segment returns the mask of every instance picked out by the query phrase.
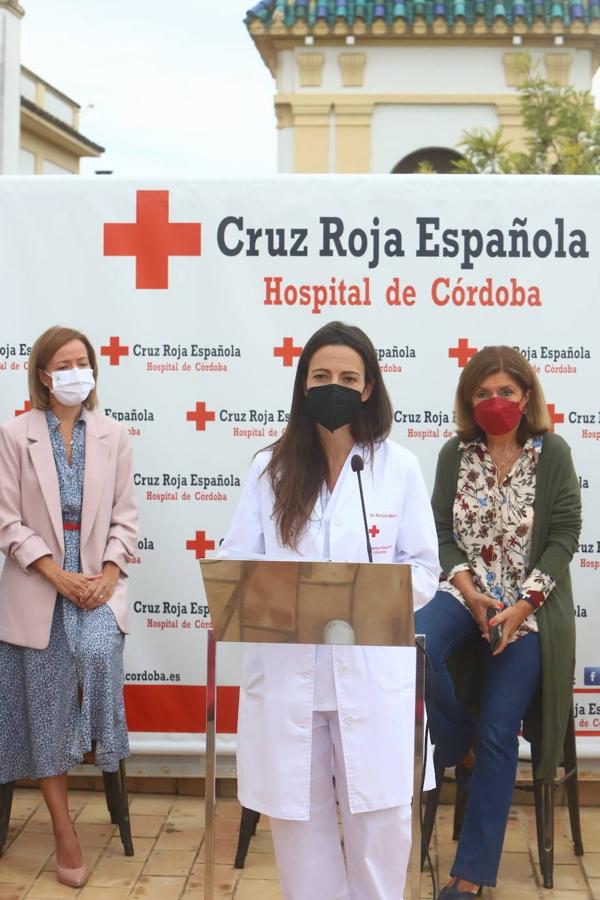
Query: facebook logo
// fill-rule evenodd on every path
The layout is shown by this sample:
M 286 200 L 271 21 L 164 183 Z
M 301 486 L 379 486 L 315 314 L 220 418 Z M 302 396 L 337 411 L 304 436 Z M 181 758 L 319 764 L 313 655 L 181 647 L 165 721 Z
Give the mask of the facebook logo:
M 600 690 L 600 667 L 584 667 L 584 685 L 598 686 Z

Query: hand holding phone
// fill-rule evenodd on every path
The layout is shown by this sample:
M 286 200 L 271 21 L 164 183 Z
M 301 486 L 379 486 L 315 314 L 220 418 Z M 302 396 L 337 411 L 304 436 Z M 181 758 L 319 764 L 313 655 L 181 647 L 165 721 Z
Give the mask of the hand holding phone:
M 493 626 L 489 626 L 489 643 L 491 652 L 493 653 L 502 639 L 502 624 L 498 624 Z M 488 607 L 486 614 L 488 622 L 497 615 L 501 611 L 493 607 Z

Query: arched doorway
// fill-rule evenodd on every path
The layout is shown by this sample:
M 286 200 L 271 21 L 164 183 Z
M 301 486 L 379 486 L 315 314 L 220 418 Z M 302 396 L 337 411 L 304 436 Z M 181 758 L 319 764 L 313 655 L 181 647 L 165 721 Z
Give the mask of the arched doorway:
M 417 150 L 409 154 L 396 164 L 392 171 L 392 174 L 413 174 L 418 172 L 420 164 L 425 163 L 429 165 L 436 173 L 443 174 L 450 174 L 455 172 L 455 168 L 454 163 L 463 158 L 456 150 L 440 147 L 430 147 Z

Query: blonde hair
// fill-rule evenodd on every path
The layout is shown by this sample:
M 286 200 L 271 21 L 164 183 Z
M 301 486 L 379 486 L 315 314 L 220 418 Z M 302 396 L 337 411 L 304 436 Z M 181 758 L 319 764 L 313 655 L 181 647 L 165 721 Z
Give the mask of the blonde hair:
M 472 398 L 479 385 L 489 376 L 504 371 L 525 391 L 529 391 L 530 395 L 517 432 L 518 439 L 522 444 L 530 437 L 544 433 L 550 429 L 550 420 L 543 391 L 537 375 L 521 353 L 511 347 L 503 345 L 487 346 L 474 355 L 462 371 L 458 384 L 455 402 L 455 411 L 457 435 L 462 441 L 469 441 L 484 436 L 482 429 L 475 423 Z
M 97 382 L 98 370 L 96 353 L 89 339 L 81 332 L 75 329 L 59 326 L 53 326 L 38 337 L 33 346 L 29 359 L 28 377 L 29 395 L 31 404 L 34 409 L 46 410 L 50 408 L 50 389 L 44 385 L 39 376 L 38 371 L 45 370 L 53 356 L 66 344 L 73 340 L 80 340 L 86 348 L 95 381 Z M 83 404 L 89 410 L 95 409 L 98 402 L 95 387 L 87 397 Z

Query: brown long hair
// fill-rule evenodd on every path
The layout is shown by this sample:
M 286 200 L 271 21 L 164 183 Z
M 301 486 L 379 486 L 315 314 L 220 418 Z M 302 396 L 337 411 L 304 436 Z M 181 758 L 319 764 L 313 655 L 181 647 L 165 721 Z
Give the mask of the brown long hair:
M 39 378 L 38 370 L 44 370 L 56 353 L 66 344 L 73 340 L 80 340 L 85 346 L 95 382 L 98 380 L 98 367 L 96 354 L 93 345 L 87 336 L 79 330 L 70 327 L 54 326 L 49 328 L 39 336 L 33 345 L 29 359 L 28 376 L 29 395 L 31 404 L 34 409 L 46 410 L 50 408 L 50 391 Z M 82 405 L 89 410 L 95 409 L 97 405 L 97 396 L 95 386 Z
M 504 372 L 516 382 L 524 392 L 530 391 L 530 395 L 517 432 L 517 438 L 522 444 L 530 437 L 541 434 L 549 430 L 550 420 L 542 388 L 536 373 L 520 352 L 506 345 L 493 345 L 485 347 L 473 356 L 461 373 L 456 394 L 455 407 L 457 434 L 461 440 L 466 441 L 485 437 L 482 429 L 475 423 L 472 399 L 476 390 L 484 379 L 493 374 Z
M 305 393 L 310 361 L 316 351 L 325 346 L 342 345 L 350 347 L 360 355 L 364 363 L 366 384 L 372 384 L 371 394 L 350 424 L 352 438 L 367 449 L 367 459 L 371 459 L 376 446 L 388 437 L 392 423 L 392 408 L 383 380 L 374 346 L 366 334 L 358 327 L 332 322 L 316 331 L 307 342 L 298 361 L 289 420 L 282 437 L 268 448 L 273 452 L 264 474 L 269 476 L 275 498 L 273 514 L 283 544 L 295 549 L 307 524 L 328 471 L 326 457 L 316 426 L 307 409 Z

